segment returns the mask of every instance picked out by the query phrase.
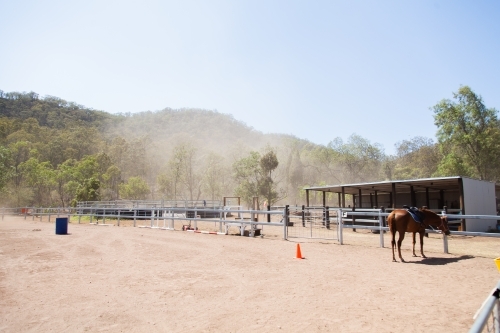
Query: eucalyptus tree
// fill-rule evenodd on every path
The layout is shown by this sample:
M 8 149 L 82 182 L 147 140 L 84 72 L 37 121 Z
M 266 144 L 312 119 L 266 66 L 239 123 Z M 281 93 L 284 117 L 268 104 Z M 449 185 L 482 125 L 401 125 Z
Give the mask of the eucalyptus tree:
M 68 206 L 74 198 L 76 194 L 77 182 L 76 170 L 75 168 L 77 161 L 73 159 L 69 159 L 58 165 L 55 171 L 56 188 L 62 208 Z
M 260 186 L 261 173 L 260 166 L 260 153 L 253 151 L 251 151 L 248 156 L 240 159 L 233 163 L 233 176 L 237 185 L 235 191 L 235 195 L 239 196 L 248 206 L 252 205 L 253 197 L 257 197 L 261 194 L 259 190 Z
M 111 165 L 101 177 L 102 179 L 102 183 L 101 196 L 103 200 L 115 200 L 119 199 L 119 186 L 122 180 L 122 175 L 121 171 L 117 166 Z
M 278 189 L 278 183 L 273 176 L 273 172 L 278 167 L 279 162 L 274 151 L 269 149 L 262 157 L 259 152 L 251 151 L 248 156 L 237 160 L 233 165 L 233 173 L 237 186 L 235 190 L 235 194 L 241 197 L 250 207 L 254 197 L 260 197 L 267 201 L 269 206 L 286 196 L 285 191 Z
M 276 181 L 276 177 L 273 177 L 273 172 L 278 168 L 279 162 L 275 152 L 269 148 L 268 148 L 267 152 L 261 157 L 260 162 L 260 167 L 262 171 L 259 191 L 261 196 L 266 200 L 269 206 L 273 205 L 275 203 L 286 196 L 286 192 L 282 189 L 278 189 L 278 182 Z
M 408 179 L 427 178 L 431 177 L 436 173 L 441 156 L 438 147 L 432 139 L 418 136 L 408 140 L 404 140 L 396 143 L 396 156 L 394 160 L 394 166 L 393 173 L 394 179 Z
M 5 147 L 0 145 L 0 193 L 4 190 L 6 186 L 9 181 L 12 174 L 12 168 L 10 164 L 10 151 L 9 149 Z
M 146 181 L 140 177 L 130 177 L 126 182 L 119 185 L 119 191 L 121 199 L 139 200 L 143 200 L 147 199 L 147 198 L 150 193 L 150 189 Z
M 454 100 L 444 99 L 433 107 L 435 124 L 438 128 L 437 137 L 444 157 L 439 166 L 438 173 L 442 175 L 455 175 L 460 173 L 464 176 L 476 177 L 482 180 L 498 180 L 500 175 L 498 166 L 500 161 L 500 131 L 497 109 L 486 107 L 480 95 L 477 95 L 469 86 L 461 86 L 453 96 Z
M 212 152 L 206 156 L 204 177 L 203 186 L 204 193 L 207 193 L 209 198 L 213 200 L 221 199 L 226 193 L 224 193 L 228 188 L 228 181 L 227 176 L 229 172 L 224 164 L 224 157 Z
M 41 162 L 36 158 L 33 157 L 28 160 L 20 164 L 19 168 L 26 180 L 27 186 L 31 188 L 33 195 L 32 204 L 44 207 L 52 205 L 51 196 L 51 192 L 54 188 L 56 184 L 55 177 L 55 173 L 50 163 L 48 162 Z
M 352 134 L 345 143 L 340 137 L 336 138 L 328 144 L 328 148 L 333 149 L 337 162 L 341 167 L 342 183 L 350 183 L 370 181 L 380 179 L 382 162 L 384 159 L 384 155 L 382 147 L 378 143 L 372 144 L 366 139 L 356 134 Z
M 181 143 L 174 147 L 172 156 L 167 163 L 165 171 L 158 176 L 157 179 L 159 190 L 165 198 L 174 200 L 185 199 L 194 200 L 199 198 L 201 194 L 202 184 L 202 177 L 197 167 L 196 149 L 189 143 Z

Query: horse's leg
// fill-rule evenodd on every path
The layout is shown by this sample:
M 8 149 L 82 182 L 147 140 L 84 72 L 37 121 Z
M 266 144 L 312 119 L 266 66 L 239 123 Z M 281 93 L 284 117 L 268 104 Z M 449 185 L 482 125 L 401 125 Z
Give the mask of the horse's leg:
M 412 233 L 413 239 L 412 237 L 413 243 L 413 257 L 416 257 L 417 256 L 415 252 L 416 237 L 416 233 L 414 232 Z
M 423 245 L 424 231 L 420 232 L 419 231 L 420 239 L 420 246 L 422 258 L 426 258 L 426 257 L 423 252 Z
M 391 239 L 392 250 L 393 258 L 393 262 L 397 262 L 396 258 L 395 257 L 395 250 L 396 246 L 395 237 L 396 232 L 392 230 L 391 229 L 392 241 Z
M 399 236 L 397 244 L 398 246 L 398 251 L 399 257 L 402 262 L 406 262 L 405 261 L 402 257 L 401 252 L 401 245 L 403 240 L 405 236 L 405 232 L 399 232 Z

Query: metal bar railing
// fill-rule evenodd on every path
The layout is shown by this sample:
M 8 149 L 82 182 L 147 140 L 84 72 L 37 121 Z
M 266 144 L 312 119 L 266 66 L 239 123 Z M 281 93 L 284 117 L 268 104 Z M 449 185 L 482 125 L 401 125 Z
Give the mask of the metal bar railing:
M 469 331 L 469 333 L 481 333 L 486 326 L 488 332 L 500 333 L 500 300 L 499 296 L 500 292 L 500 280 L 490 293 L 476 313 L 473 318 L 474 322 L 472 326 Z M 489 323 L 491 320 L 491 328 Z

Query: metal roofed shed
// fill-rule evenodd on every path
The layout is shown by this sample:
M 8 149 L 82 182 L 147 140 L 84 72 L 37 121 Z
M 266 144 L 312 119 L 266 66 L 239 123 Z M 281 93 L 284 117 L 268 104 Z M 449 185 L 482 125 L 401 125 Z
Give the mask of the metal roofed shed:
M 497 197 L 496 193 L 500 193 L 500 186 L 492 182 L 476 180 L 459 176 L 450 177 L 431 178 L 408 180 L 400 180 L 365 183 L 334 185 L 310 187 L 305 188 L 307 205 L 310 206 L 310 196 L 311 192 L 317 191 L 322 193 L 322 206 L 346 208 L 346 195 L 351 197 L 352 206 L 356 208 L 372 208 L 377 207 L 400 208 L 404 205 L 419 207 L 426 206 L 430 209 L 441 210 L 446 206 L 448 214 L 477 215 L 497 215 Z M 496 228 L 497 220 L 471 219 L 462 220 L 458 230 L 484 232 Z M 338 195 L 332 197 L 330 193 Z

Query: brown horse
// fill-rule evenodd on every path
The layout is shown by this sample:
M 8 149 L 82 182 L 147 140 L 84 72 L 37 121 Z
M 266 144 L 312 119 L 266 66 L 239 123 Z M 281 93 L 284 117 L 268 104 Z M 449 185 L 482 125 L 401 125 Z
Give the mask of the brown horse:
M 447 235 L 450 234 L 447 217 L 443 216 L 441 217 L 435 213 L 427 209 L 418 209 L 424 215 L 423 223 L 419 223 L 415 221 L 407 210 L 401 209 L 396 209 L 390 213 L 387 219 L 389 229 L 392 235 L 392 239 L 391 243 L 392 245 L 393 261 L 396 262 L 395 251 L 396 244 L 395 239 L 396 232 L 399 232 L 399 238 L 397 244 L 399 257 L 403 263 L 404 261 L 401 254 L 401 245 L 406 232 L 413 232 L 413 256 L 416 257 L 415 250 L 415 235 L 418 231 L 420 238 L 420 244 L 421 254 L 424 259 L 426 257 L 423 252 L 423 239 L 426 227 L 430 227 L 437 228 Z

